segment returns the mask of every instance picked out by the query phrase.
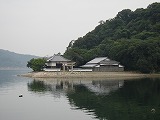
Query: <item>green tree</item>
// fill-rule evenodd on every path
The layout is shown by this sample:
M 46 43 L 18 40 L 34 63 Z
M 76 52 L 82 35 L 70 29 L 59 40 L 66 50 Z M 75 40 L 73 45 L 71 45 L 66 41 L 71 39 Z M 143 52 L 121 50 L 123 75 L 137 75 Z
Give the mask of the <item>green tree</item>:
M 31 59 L 29 62 L 28 60 L 27 67 L 32 69 L 34 71 L 42 71 L 45 65 L 46 61 L 45 59 L 41 58 L 33 59 L 35 58 Z
M 146 72 L 144 73 L 160 72 L 160 3 L 154 3 L 150 5 L 145 9 L 141 8 L 134 11 L 127 9 L 120 11 L 114 18 L 107 20 L 102 24 L 98 25 L 95 29 L 88 33 L 84 36 L 79 38 L 71 45 L 69 45 L 69 49 L 64 53 L 65 57 L 70 59 L 76 62 L 76 66 L 80 66 L 84 64 L 95 57 L 99 57 L 106 56 L 114 60 L 118 61 L 125 66 L 125 70 L 137 71 Z

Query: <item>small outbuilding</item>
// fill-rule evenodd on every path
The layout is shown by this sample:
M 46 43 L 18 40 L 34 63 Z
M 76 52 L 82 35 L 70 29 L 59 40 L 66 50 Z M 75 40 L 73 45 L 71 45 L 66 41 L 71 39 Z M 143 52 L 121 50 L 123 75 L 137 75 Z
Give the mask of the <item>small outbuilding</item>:
M 97 58 L 96 58 L 86 63 L 85 65 L 81 66 L 83 69 L 92 69 L 92 71 L 97 72 L 115 72 L 124 71 L 124 66 L 121 65 L 120 62 L 115 61 L 110 59 L 107 57 L 99 57 Z
M 73 71 L 73 67 L 75 63 L 76 62 L 72 62 L 72 61 L 65 58 L 61 55 L 59 54 L 54 54 L 54 55 L 48 58 L 47 61 L 45 65 L 46 65 L 44 69 L 44 71 L 62 71 L 60 70 L 67 71 L 65 70 L 69 71 L 70 68 L 72 72 Z

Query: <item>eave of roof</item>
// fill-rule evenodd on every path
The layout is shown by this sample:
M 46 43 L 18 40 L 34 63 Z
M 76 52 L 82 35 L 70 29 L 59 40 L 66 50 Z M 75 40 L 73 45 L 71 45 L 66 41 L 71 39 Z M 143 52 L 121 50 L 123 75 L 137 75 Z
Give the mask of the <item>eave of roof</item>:
M 84 68 L 86 67 L 87 68 L 94 67 L 95 67 L 99 64 L 86 64 L 84 65 L 80 66 Z

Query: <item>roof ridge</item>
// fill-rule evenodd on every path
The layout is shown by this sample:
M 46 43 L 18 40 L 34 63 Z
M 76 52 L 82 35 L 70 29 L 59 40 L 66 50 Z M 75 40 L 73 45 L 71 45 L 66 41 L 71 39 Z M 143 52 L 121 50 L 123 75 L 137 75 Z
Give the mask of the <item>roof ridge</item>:
M 55 54 L 46 61 L 72 61 L 68 59 L 63 57 L 64 56 L 57 54 Z

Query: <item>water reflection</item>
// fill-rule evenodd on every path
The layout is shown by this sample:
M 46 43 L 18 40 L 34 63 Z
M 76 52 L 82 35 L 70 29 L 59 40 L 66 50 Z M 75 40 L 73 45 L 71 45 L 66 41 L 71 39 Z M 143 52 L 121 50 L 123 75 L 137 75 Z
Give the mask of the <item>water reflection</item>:
M 34 81 L 28 82 L 27 87 L 28 85 L 28 90 L 33 92 L 35 93 L 42 94 L 46 95 L 46 93 L 50 93 L 52 95 L 56 98 L 58 98 L 62 96 L 65 96 L 66 93 L 70 91 L 73 91 L 74 89 L 73 84 L 74 83 L 69 81 L 63 80 L 52 80 L 52 79 L 50 80 L 36 79 L 32 80 Z
M 122 81 L 113 80 L 115 81 L 111 80 L 113 81 L 93 81 L 89 84 L 84 84 L 90 91 L 96 93 L 98 95 L 99 94 L 103 94 L 108 95 L 109 93 L 114 91 L 117 90 L 123 86 L 124 82 L 125 81 L 120 80 Z
M 23 81 L 21 80 L 23 79 L 18 78 L 17 76 L 18 74 L 22 74 L 27 72 L 30 70 L 20 70 L 22 71 L 16 70 L 0 70 L 0 88 L 5 87 L 12 86 L 13 84 L 17 84 L 18 81 L 18 83 Z M 24 77 L 23 80 L 26 80 Z
M 35 80 L 30 83 L 28 83 L 28 90 L 37 93 L 42 93 L 49 92 L 53 95 L 58 95 L 56 94 L 68 96 L 67 97 L 69 101 L 69 102 L 72 107 L 72 109 L 78 109 L 82 110 L 88 114 L 92 114 L 94 116 L 99 119 L 116 120 L 136 120 L 134 119 L 143 120 L 147 120 L 151 119 L 159 120 L 160 118 L 160 79 L 151 79 L 147 78 L 139 80 L 119 81 L 114 80 L 110 81 L 92 81 L 86 80 L 88 81 L 78 80 L 44 80 L 40 81 Z M 155 110 L 154 112 L 151 110 Z
M 29 91 L 38 92 L 44 92 L 45 93 L 47 91 L 52 91 L 52 86 L 50 85 L 45 84 L 44 81 L 39 81 L 33 80 L 33 81 L 27 84 L 28 85 L 28 89 Z
M 75 88 L 75 92 L 73 93 L 68 93 L 67 95 L 71 104 L 75 106 L 79 109 L 86 109 L 89 111 L 94 111 L 94 112 L 99 119 L 120 120 L 134 120 L 136 119 L 141 120 L 145 120 L 154 119 L 159 120 L 160 118 L 160 80 L 158 79 L 153 79 L 155 80 L 149 79 L 141 79 L 143 80 L 131 81 L 124 81 L 123 87 L 122 85 L 121 88 L 114 91 L 111 91 L 108 95 L 100 94 L 98 95 L 93 92 L 91 92 L 88 88 L 83 85 L 77 85 Z M 154 108 L 156 112 L 154 113 L 150 111 Z
M 124 82 L 124 81 L 120 80 L 122 81 L 111 80 L 113 81 L 106 80 L 108 81 L 97 81 L 93 80 L 95 81 L 90 80 L 84 81 L 86 80 L 58 80 L 60 79 L 54 80 L 50 80 L 46 79 L 48 80 L 42 79 L 34 79 L 34 80 L 28 83 L 28 89 L 29 91 L 38 92 L 44 92 L 44 93 L 48 91 L 56 91 L 54 90 L 59 91 L 57 90 L 64 91 L 74 91 L 75 87 L 78 85 L 82 85 L 86 87 L 91 91 L 98 94 L 108 94 L 112 91 L 116 90 L 123 86 Z

